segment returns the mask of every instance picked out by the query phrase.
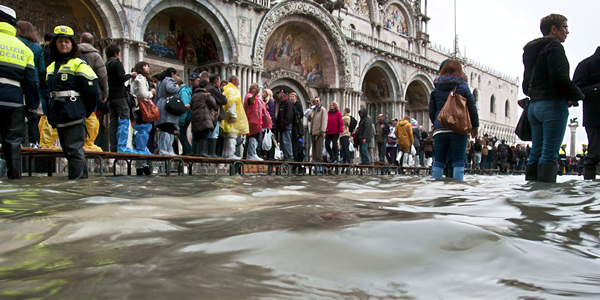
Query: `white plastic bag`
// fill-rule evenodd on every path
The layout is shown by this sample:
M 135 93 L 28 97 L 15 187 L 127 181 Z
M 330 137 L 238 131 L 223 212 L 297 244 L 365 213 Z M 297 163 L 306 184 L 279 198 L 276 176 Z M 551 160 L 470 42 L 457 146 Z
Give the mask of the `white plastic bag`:
M 264 133 L 262 144 L 262 149 L 265 151 L 269 151 L 272 147 L 272 138 L 273 134 L 271 130 L 267 129 Z
M 226 112 L 228 117 L 231 122 L 235 121 L 236 117 L 237 119 L 236 107 L 236 103 L 234 102 L 231 106 L 226 109 Z
M 414 144 L 412 145 L 411 146 L 410 154 L 414 156 L 417 154 L 416 150 L 414 146 Z
M 279 146 L 278 144 L 275 148 L 274 159 L 277 160 L 281 160 L 282 158 L 282 154 Z

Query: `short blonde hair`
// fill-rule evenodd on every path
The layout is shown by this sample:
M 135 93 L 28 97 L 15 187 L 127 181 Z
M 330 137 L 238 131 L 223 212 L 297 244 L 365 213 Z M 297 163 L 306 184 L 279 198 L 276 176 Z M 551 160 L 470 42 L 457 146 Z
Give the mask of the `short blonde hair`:
M 295 92 L 291 92 L 289 95 L 291 98 L 292 95 L 296 97 L 297 99 L 298 97 L 298 96 Z
M 337 111 L 339 111 L 339 107 L 337 103 L 337 101 L 336 103 L 335 101 L 330 103 L 334 106 Z

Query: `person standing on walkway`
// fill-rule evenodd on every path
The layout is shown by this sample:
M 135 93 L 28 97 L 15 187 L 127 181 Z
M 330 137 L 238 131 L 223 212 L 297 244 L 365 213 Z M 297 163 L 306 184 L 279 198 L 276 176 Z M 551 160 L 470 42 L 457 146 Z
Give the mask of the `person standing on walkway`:
M 236 75 L 232 75 L 229 79 L 227 84 L 223 89 L 223 93 L 227 99 L 228 103 L 223 107 L 226 112 L 228 118 L 219 124 L 224 135 L 223 158 L 227 158 L 240 159 L 241 157 L 235 154 L 236 150 L 238 136 L 247 135 L 249 132 L 249 126 L 247 117 L 243 106 L 241 94 L 239 89 L 240 81 Z
M 373 129 L 373 124 L 369 117 L 367 113 L 366 108 L 363 108 L 359 110 L 360 121 L 358 127 L 358 140 L 360 152 L 361 164 L 366 165 L 370 165 L 371 163 L 369 155 L 369 141 L 373 138 L 374 134 Z
M 188 109 L 179 118 L 179 123 L 180 129 L 179 140 L 182 146 L 182 154 L 187 156 L 192 155 L 196 152 L 189 140 L 187 135 L 188 128 L 192 120 L 192 113 L 191 109 L 189 109 L 192 98 L 193 90 L 199 86 L 200 77 L 198 73 L 194 72 L 189 75 L 189 85 L 184 84 L 180 86 L 179 96 L 181 101 Z
M 97 49 L 93 46 L 94 40 L 94 36 L 88 32 L 82 33 L 78 47 L 81 53 L 82 57 L 94 71 L 98 77 L 101 94 L 98 100 L 97 98 L 98 103 L 106 103 L 108 96 L 108 89 L 107 72 L 105 64 Z M 85 150 L 102 151 L 100 147 L 94 144 L 99 132 L 100 126 L 100 121 L 96 114 L 96 109 L 85 119 L 86 131 L 86 139 L 83 146 Z
M 559 149 L 563 139 L 569 115 L 568 108 L 585 97 L 580 90 L 570 79 L 569 64 L 562 43 L 564 43 L 569 33 L 568 29 L 567 18 L 558 14 L 551 14 L 541 19 L 540 26 L 543 37 L 535 39 L 524 46 L 523 61 L 524 67 L 523 92 L 530 97 L 528 116 L 532 131 L 532 148 L 525 172 L 527 181 L 536 181 L 555 183 L 558 169 L 557 161 Z
M 7 178 L 12 179 L 21 179 L 21 145 L 24 139 L 25 117 L 32 122 L 37 116 L 37 108 L 39 104 L 39 95 L 35 77 L 36 73 L 33 52 L 24 44 L 16 38 L 16 11 L 6 6 L 0 4 L 0 41 L 4 47 L 12 50 L 5 50 L 9 55 L 0 55 L 0 134 L 3 154 L 7 165 Z
M 384 118 L 384 114 L 379 114 L 377 122 L 375 129 L 376 130 L 375 135 L 375 139 L 378 156 L 378 160 L 381 165 L 385 165 L 386 147 L 390 130 L 388 125 Z
M 587 154 L 584 154 L 583 165 L 583 172 L 584 180 L 596 179 L 597 166 L 600 161 L 600 119 L 598 115 L 600 112 L 600 46 L 593 55 L 585 59 L 579 63 L 575 71 L 573 79 L 574 83 L 579 87 L 585 96 L 583 100 L 583 125 L 587 133 L 588 141 Z
M 31 23 L 26 21 L 17 21 L 17 38 L 31 49 L 34 55 L 34 59 L 36 72 L 35 80 L 39 91 L 40 83 L 41 82 L 45 81 L 45 69 L 44 52 L 42 48 L 38 43 L 37 31 Z M 38 126 L 37 112 L 33 120 L 28 120 L 28 140 L 30 147 L 38 147 L 40 136 Z
M 343 124 L 342 115 L 339 110 L 338 104 L 335 101 L 330 103 L 327 120 L 328 120 L 327 130 L 326 134 L 325 145 L 330 158 L 330 163 L 339 163 L 339 150 L 338 143 L 339 137 L 344 131 Z
M 111 44 L 104 50 L 108 59 L 105 64 L 106 68 L 109 88 L 109 93 L 108 97 L 109 105 L 109 131 L 110 151 L 122 153 L 136 153 L 131 148 L 127 147 L 128 143 L 130 119 L 131 115 L 128 99 L 127 90 L 123 84 L 133 77 L 131 74 L 126 74 L 122 63 L 120 60 L 121 49 L 115 44 Z
M 277 129 L 281 137 L 280 141 L 283 152 L 283 157 L 285 161 L 293 161 L 293 154 L 291 138 L 294 114 L 294 110 L 293 103 L 288 99 L 286 90 L 282 89 L 278 92 L 278 97 L 280 101 L 277 117 L 276 124 Z
M 84 154 L 83 146 L 85 139 L 85 118 L 91 114 L 96 105 L 100 93 L 98 81 L 96 74 L 86 62 L 81 59 L 77 44 L 75 43 L 73 30 L 69 26 L 60 25 L 55 28 L 54 37 L 50 44 L 51 54 L 54 61 L 47 69 L 47 81 L 51 94 L 51 98 L 49 103 L 48 122 L 57 129 L 61 146 L 68 162 L 68 180 L 88 178 L 87 167 Z
M 320 97 L 315 97 L 313 101 L 312 110 L 307 117 L 308 121 L 310 121 L 312 140 L 312 154 L 311 152 L 313 162 L 323 162 L 323 152 L 324 138 L 326 134 L 327 130 L 328 118 L 328 113 L 326 109 L 322 106 Z

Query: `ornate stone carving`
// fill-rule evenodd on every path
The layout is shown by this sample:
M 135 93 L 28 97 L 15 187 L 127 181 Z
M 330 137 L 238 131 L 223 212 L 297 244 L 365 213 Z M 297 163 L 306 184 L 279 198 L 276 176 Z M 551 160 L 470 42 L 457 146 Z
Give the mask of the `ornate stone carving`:
M 260 67 L 264 65 L 264 58 L 265 48 L 269 38 L 276 28 L 283 23 L 285 23 L 287 18 L 294 15 L 305 17 L 314 22 L 325 32 L 326 38 L 331 44 L 334 49 L 333 57 L 338 63 L 339 82 L 341 87 L 351 87 L 351 76 L 350 63 L 346 60 L 349 56 L 345 39 L 336 21 L 326 10 L 319 6 L 312 3 L 298 0 L 290 0 L 274 8 L 264 17 L 262 22 L 259 27 L 254 49 L 254 65 Z
M 251 20 L 247 18 L 240 17 L 239 20 L 238 32 L 239 38 L 239 43 L 242 44 L 247 45 L 251 45 Z
M 282 69 L 278 70 L 274 71 L 265 74 L 266 76 L 263 80 L 263 84 L 265 87 L 269 86 L 276 81 L 282 79 L 290 79 L 297 82 L 307 93 L 310 100 L 313 96 L 311 90 L 308 85 L 306 80 L 302 76 L 295 72 Z
M 360 76 L 360 55 L 355 53 L 353 53 L 352 56 L 352 60 L 354 72 L 355 77 L 356 76 Z

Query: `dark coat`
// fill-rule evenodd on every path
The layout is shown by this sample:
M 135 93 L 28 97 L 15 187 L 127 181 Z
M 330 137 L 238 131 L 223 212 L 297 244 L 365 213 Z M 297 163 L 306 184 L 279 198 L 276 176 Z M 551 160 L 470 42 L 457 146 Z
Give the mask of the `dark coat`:
M 304 116 L 302 104 L 298 101 L 296 101 L 293 105 L 295 115 L 293 120 L 294 120 L 292 131 L 295 133 L 299 136 L 303 136 L 304 134 L 303 119 Z
M 377 143 L 387 143 L 388 136 L 390 132 L 390 129 L 388 123 L 384 121 L 379 123 L 379 120 L 376 126 L 376 134 L 375 138 Z M 384 125 L 382 129 L 381 125 Z
M 287 98 L 280 103 L 276 123 L 277 128 L 280 132 L 289 130 L 293 130 L 292 129 L 294 114 L 294 109 L 293 105 L 290 100 Z
M 196 88 L 193 93 L 190 105 L 192 112 L 192 132 L 199 132 L 208 129 L 214 129 L 213 120 L 211 116 L 218 107 L 215 100 L 212 95 L 203 88 Z
M 570 79 L 569 65 L 564 48 L 559 40 L 553 37 L 542 37 L 529 42 L 524 48 L 523 59 L 524 67 L 523 92 L 530 97 L 532 102 L 543 100 L 570 101 L 577 101 L 583 99 L 583 95 L 577 86 Z
M 595 53 L 578 64 L 574 74 L 573 81 L 581 90 L 585 96 L 583 103 L 583 126 L 588 127 L 595 127 L 600 126 L 600 118 L 598 118 L 598 113 L 600 113 L 600 47 L 598 47 Z
M 371 120 L 368 116 L 366 110 L 364 108 L 359 111 L 360 121 L 358 127 L 358 136 L 359 140 L 357 144 L 358 144 L 362 143 L 362 140 L 365 139 L 367 140 L 367 143 L 372 139 L 374 134 L 373 131 L 373 124 Z
M 445 128 L 437 119 L 438 116 L 441 110 L 444 106 L 451 91 L 452 91 L 456 85 L 457 87 L 455 92 L 465 97 L 467 101 L 472 128 L 479 128 L 479 123 L 478 114 L 474 98 L 467 84 L 467 80 L 465 79 L 453 76 L 440 76 L 435 79 L 435 89 L 430 93 L 429 108 L 429 116 L 431 121 L 434 125 L 433 130 Z
M 106 68 L 108 85 L 108 100 L 123 98 L 127 98 L 126 89 L 124 83 L 131 78 L 131 74 L 126 74 L 123 65 L 119 59 L 113 57 L 109 59 L 105 64 Z
M 220 89 L 216 87 L 211 84 L 210 83 L 207 87 L 207 91 L 212 95 L 216 103 L 220 109 L 218 118 L 220 119 L 218 120 L 225 120 L 227 117 L 225 111 L 222 107 L 224 105 L 228 103 L 227 98 L 225 97 Z

